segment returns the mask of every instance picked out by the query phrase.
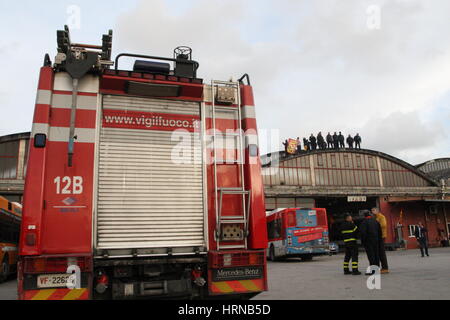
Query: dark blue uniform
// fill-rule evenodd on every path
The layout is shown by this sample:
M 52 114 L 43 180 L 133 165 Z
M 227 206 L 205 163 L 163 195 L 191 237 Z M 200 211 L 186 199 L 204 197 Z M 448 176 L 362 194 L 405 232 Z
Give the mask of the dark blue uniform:
M 345 246 L 344 271 L 345 274 L 350 274 L 350 259 L 352 262 L 352 268 L 353 274 L 359 274 L 358 267 L 359 267 L 358 254 L 358 246 L 357 242 L 358 236 L 358 228 L 353 222 L 345 221 L 341 226 L 341 231 L 343 238 Z

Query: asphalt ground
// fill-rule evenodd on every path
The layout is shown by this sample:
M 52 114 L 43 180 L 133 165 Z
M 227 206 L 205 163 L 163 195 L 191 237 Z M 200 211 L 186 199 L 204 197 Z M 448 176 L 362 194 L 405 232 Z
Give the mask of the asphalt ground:
M 295 258 L 274 262 L 268 262 L 268 278 L 269 290 L 255 297 L 254 300 L 402 300 L 450 300 L 450 248 L 432 248 L 430 252 L 430 257 L 421 258 L 419 250 L 387 252 L 390 269 L 390 273 L 381 275 L 380 282 L 381 289 L 368 290 L 367 283 L 368 277 L 363 274 L 359 276 L 344 275 L 342 269 L 343 255 L 325 256 L 316 257 L 311 261 L 305 262 Z M 17 280 L 12 276 L 8 281 L 0 284 L 0 300 L 17 300 Z M 369 262 L 364 252 L 360 252 L 360 271 L 364 272 Z

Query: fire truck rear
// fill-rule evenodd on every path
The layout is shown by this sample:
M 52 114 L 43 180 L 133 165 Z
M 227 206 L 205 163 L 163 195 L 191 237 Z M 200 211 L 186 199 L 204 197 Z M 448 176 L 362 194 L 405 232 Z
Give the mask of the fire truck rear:
M 102 37 L 102 46 L 71 43 L 69 29 L 57 31 L 58 52 L 53 63 L 47 54 L 40 75 L 33 124 L 25 189 L 23 219 L 21 234 L 18 290 L 20 300 L 71 299 L 206 298 L 218 297 L 249 298 L 267 289 L 265 253 L 267 242 L 264 200 L 253 95 L 247 74 L 238 81 L 214 81 L 207 85 L 197 75 L 198 63 L 193 60 L 190 48 L 178 47 L 171 58 L 121 53 L 111 62 L 112 31 Z M 121 70 L 119 63 L 125 59 L 134 61 L 133 70 Z

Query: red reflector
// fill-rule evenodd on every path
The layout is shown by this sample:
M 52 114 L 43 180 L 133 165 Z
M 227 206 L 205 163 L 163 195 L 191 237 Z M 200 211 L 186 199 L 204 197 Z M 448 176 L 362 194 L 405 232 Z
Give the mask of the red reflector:
M 107 285 L 109 281 L 108 276 L 104 274 L 103 274 L 97 278 L 97 283 L 99 283 Z
M 25 238 L 25 242 L 27 246 L 34 246 L 36 243 L 36 235 L 33 233 L 28 233 Z
M 194 280 L 201 277 L 202 275 L 202 270 L 192 270 L 191 276 L 192 278 L 192 280 Z

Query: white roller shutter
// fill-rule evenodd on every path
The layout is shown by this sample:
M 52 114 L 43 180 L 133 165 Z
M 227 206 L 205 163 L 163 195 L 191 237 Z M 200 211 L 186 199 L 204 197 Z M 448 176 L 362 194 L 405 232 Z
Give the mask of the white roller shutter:
M 101 128 L 100 140 L 98 174 L 97 215 L 96 219 L 97 231 L 97 249 L 184 247 L 204 246 L 203 167 L 201 161 L 201 146 L 199 133 L 190 133 L 192 152 L 185 155 L 183 163 L 179 164 L 172 160 L 172 151 L 179 141 L 172 141 L 172 132 L 166 131 L 114 128 Z M 103 101 L 103 109 L 167 113 L 200 116 L 200 108 L 198 103 L 117 96 L 104 96 Z

